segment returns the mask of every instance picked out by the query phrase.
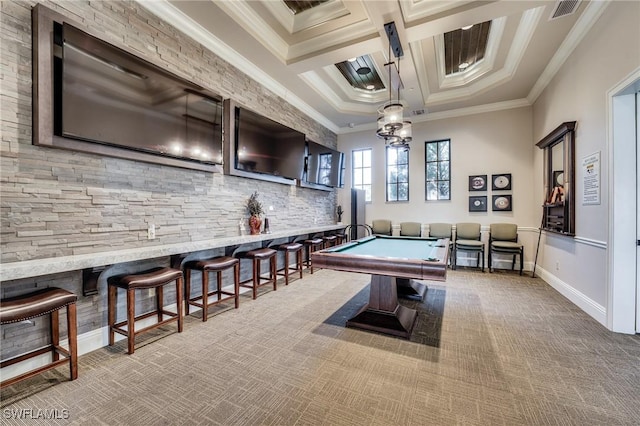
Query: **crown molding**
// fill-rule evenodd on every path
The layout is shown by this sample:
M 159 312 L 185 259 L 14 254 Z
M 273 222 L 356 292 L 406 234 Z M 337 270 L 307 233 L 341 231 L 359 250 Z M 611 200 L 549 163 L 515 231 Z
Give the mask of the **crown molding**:
M 258 67 L 231 48 L 225 43 L 165 0 L 154 1 L 134 0 L 146 9 L 201 44 L 221 58 L 275 94 L 279 96 L 311 118 L 335 133 L 339 132 L 339 127 L 299 98 L 283 85 L 276 81 Z
M 530 103 L 533 104 L 551 81 L 564 63 L 600 17 L 610 2 L 606 1 L 592 1 L 587 3 L 586 9 L 580 16 L 567 36 L 563 41 L 552 58 L 547 65 L 527 96 Z

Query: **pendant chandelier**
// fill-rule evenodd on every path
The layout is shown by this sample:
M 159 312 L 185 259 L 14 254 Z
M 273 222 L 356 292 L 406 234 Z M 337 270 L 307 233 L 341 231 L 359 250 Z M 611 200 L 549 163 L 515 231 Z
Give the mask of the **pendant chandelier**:
M 385 140 L 385 143 L 391 146 L 409 148 L 409 143 L 412 139 L 412 131 L 411 122 L 403 119 L 403 112 L 404 108 L 400 100 L 400 90 L 402 87 L 402 83 L 399 72 L 400 57 L 403 56 L 403 50 L 401 46 L 394 22 L 385 24 L 385 29 L 389 42 L 389 62 L 385 64 L 388 76 L 389 101 L 382 105 L 378 110 L 377 129 L 376 133 L 378 137 Z M 398 59 L 398 63 L 391 61 L 391 53 L 392 49 L 395 58 Z M 394 89 L 397 91 L 397 99 L 392 97 Z

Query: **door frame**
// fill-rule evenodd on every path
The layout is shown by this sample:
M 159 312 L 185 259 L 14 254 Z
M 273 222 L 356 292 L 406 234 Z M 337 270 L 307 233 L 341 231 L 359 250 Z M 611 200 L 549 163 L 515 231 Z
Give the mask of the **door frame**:
M 637 225 L 638 206 L 637 199 L 636 140 L 636 93 L 640 88 L 640 67 L 621 82 L 607 92 L 607 146 L 610 172 L 608 182 L 609 204 L 608 255 L 608 274 L 607 327 L 613 331 L 632 334 L 636 333 L 636 316 L 638 305 L 637 272 Z

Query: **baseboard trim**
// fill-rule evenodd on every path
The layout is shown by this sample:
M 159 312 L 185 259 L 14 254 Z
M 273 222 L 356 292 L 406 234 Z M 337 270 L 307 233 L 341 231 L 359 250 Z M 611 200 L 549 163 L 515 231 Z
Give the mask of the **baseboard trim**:
M 573 287 L 558 278 L 544 269 L 538 266 L 536 269 L 536 274 L 548 284 L 557 291 L 605 327 L 607 327 L 607 317 L 606 308 L 588 297 Z

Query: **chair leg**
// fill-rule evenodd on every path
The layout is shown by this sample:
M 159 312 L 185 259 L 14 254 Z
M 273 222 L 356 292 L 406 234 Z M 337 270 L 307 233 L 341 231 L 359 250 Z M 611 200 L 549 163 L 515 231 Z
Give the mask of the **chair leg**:
M 253 265 L 253 290 L 252 288 L 253 296 L 254 301 L 257 297 L 257 288 L 259 283 L 260 277 L 259 279 L 260 269 L 260 261 L 256 259 L 252 259 Z
M 135 334 L 135 290 L 131 290 L 127 290 L 127 328 L 128 350 L 128 354 L 134 354 Z
M 156 306 L 158 322 L 161 322 L 163 319 L 163 301 L 164 299 L 163 294 L 164 294 L 162 286 L 158 286 L 157 288 L 156 286 Z
M 284 255 L 284 269 L 285 285 L 287 285 L 288 287 L 289 281 L 289 254 L 288 250 L 285 250 Z
M 116 317 L 117 299 L 117 286 L 108 285 L 108 315 L 109 337 L 109 346 L 113 346 L 115 342 L 115 334 L 113 330 L 113 325 L 114 327 Z
M 520 252 L 520 270 L 519 275 L 522 275 L 523 271 L 523 248 Z
M 67 330 L 70 364 L 70 376 L 71 380 L 77 379 L 78 373 L 77 350 L 77 311 L 75 302 L 67 305 Z
M 492 264 L 493 266 L 492 259 L 492 250 L 490 249 L 488 253 L 488 265 L 489 271 L 491 274 L 492 270 Z
M 270 264 L 270 275 L 273 282 L 273 290 L 276 291 L 277 289 L 277 255 L 276 257 L 275 255 L 271 257 Z M 288 265 L 284 267 L 288 268 Z
M 485 264 L 485 257 L 484 248 L 480 253 L 480 255 L 482 259 L 482 268 L 481 270 L 484 274 Z
M 183 325 L 184 317 L 182 309 L 183 299 L 183 278 L 179 277 L 176 281 L 176 301 L 178 320 L 177 319 L 178 325 L 178 332 L 183 332 Z
M 234 282 L 235 302 L 235 309 L 239 308 L 239 262 L 234 265 Z
M 51 342 L 52 356 L 52 360 L 55 361 L 59 360 L 59 354 L 56 348 L 59 347 L 59 310 L 54 310 L 50 315 L 50 324 Z
M 208 300 L 209 278 L 209 271 L 203 269 L 202 274 L 202 322 L 206 322 L 208 318 Z
M 185 280 L 185 294 L 184 292 L 185 300 L 185 315 L 189 315 L 190 309 L 190 297 L 191 291 L 190 287 L 191 279 L 191 270 L 192 269 L 188 268 L 184 270 Z
M 302 253 L 302 249 L 298 249 L 296 254 L 297 258 L 297 267 L 299 270 L 299 276 L 301 280 L 303 277 L 303 264 L 302 259 L 303 261 Z

